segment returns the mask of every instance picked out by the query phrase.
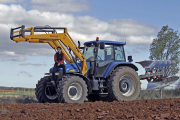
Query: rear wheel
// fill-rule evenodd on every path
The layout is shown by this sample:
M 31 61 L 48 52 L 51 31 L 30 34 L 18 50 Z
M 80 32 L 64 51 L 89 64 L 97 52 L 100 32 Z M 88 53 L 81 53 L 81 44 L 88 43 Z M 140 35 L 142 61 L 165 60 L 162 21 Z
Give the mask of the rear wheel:
M 40 103 L 47 103 L 45 102 L 53 103 L 57 103 L 58 101 L 57 95 L 55 87 L 51 86 L 49 86 L 48 87 L 47 82 L 50 82 L 51 81 L 49 76 L 45 76 L 44 78 L 41 78 L 40 82 L 39 80 L 37 85 L 36 83 L 36 86 L 35 91 L 36 97 Z
M 57 91 L 58 95 L 58 98 L 59 102 L 64 103 L 83 103 L 87 96 L 87 86 L 84 80 L 78 76 L 75 76 L 71 75 L 65 78 L 63 78 L 63 79 L 58 85 Z
M 111 75 L 109 80 L 108 81 L 108 88 L 109 98 L 113 99 L 111 100 L 116 100 L 120 101 L 125 100 L 125 101 L 134 100 L 139 96 L 140 90 L 140 81 L 138 76 L 135 70 L 129 67 L 119 67 L 121 68 L 117 68 Z

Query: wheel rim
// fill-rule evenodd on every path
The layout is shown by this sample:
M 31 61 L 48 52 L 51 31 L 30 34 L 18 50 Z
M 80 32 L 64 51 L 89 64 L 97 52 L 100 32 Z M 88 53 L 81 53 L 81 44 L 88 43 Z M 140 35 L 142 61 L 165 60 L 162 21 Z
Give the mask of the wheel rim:
M 68 88 L 68 97 L 72 100 L 79 100 L 81 98 L 82 94 L 82 86 L 78 83 L 72 83 Z
M 119 89 L 122 94 L 122 95 L 126 96 L 130 96 L 134 93 L 135 87 L 134 79 L 130 76 L 126 75 L 124 77 L 123 75 L 120 79 L 119 85 Z
M 57 94 L 55 88 L 50 86 L 46 86 L 45 89 L 45 94 L 48 99 L 53 100 L 57 98 Z

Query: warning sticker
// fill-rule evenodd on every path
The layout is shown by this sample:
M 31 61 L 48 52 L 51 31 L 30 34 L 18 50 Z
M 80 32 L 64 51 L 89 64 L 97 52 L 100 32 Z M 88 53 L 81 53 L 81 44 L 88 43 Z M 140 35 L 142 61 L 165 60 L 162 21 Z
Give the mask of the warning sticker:
M 50 35 L 50 37 L 58 37 L 58 35 Z

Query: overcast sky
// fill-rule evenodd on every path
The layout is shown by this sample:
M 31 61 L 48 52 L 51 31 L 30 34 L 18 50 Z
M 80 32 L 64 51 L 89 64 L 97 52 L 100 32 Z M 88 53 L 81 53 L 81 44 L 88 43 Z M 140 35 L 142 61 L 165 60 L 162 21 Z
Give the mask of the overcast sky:
M 42 26 L 49 25 L 55 27 L 67 27 L 69 33 L 76 43 L 79 39 L 83 43 L 87 41 L 94 40 L 98 37 L 102 40 L 111 40 L 124 42 L 126 37 L 126 47 L 125 45 L 126 56 L 131 55 L 133 56 L 133 62 L 139 69 L 139 74 L 144 74 L 144 69 L 139 65 L 134 62 L 136 62 L 149 59 L 149 46 L 154 38 L 156 38 L 158 32 L 164 25 L 168 25 L 175 30 L 179 30 L 180 18 L 179 10 L 180 12 L 180 1 L 178 0 L 171 1 L 167 0 L 149 0 L 151 1 L 138 0 L 134 1 L 130 0 L 126 1 L 120 0 L 52 0 L 0 0 L 0 86 L 29 87 L 34 88 L 38 80 L 44 76 L 44 73 L 49 72 L 49 68 L 51 68 L 54 63 L 53 57 L 55 52 L 48 44 L 39 44 L 24 42 L 16 43 L 10 39 L 10 28 L 17 27 L 23 25 L 27 27 Z M 147 82 L 142 82 L 142 88 L 146 88 Z

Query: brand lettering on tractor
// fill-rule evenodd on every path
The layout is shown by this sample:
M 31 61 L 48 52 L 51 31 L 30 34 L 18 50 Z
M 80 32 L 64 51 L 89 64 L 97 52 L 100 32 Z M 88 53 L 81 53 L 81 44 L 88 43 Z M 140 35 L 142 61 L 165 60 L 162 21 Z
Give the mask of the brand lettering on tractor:
M 50 37 L 58 37 L 58 35 L 50 35 Z

